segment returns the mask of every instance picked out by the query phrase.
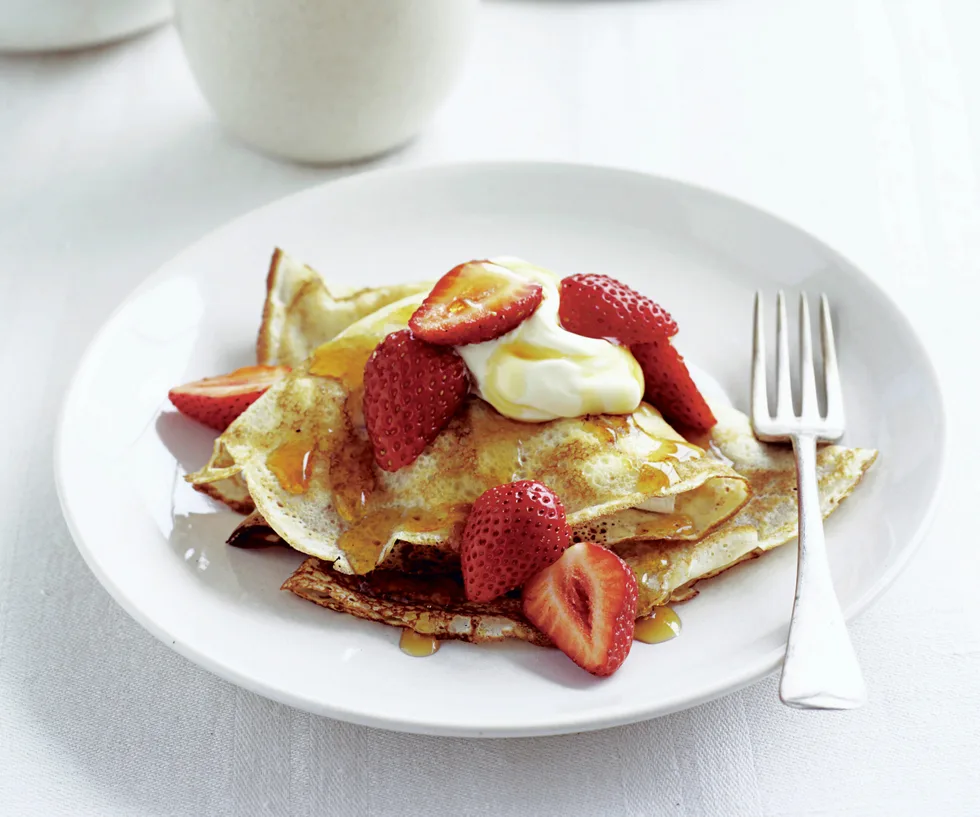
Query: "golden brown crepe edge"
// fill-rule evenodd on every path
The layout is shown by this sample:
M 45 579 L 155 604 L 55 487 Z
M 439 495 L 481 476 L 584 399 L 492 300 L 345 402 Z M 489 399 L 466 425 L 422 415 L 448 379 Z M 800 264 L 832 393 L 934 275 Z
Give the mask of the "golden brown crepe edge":
M 373 596 L 362 589 L 363 577 L 338 573 L 328 564 L 311 556 L 283 583 L 282 589 L 334 611 L 399 628 L 407 629 L 442 640 L 452 639 L 480 643 L 516 638 L 541 646 L 552 646 L 550 640 L 523 617 L 520 600 L 508 597 L 481 604 L 465 601 L 455 601 L 439 606 L 422 601 L 398 600 Z
M 297 367 L 301 360 L 283 360 L 283 347 L 288 316 L 309 288 L 318 287 L 342 312 L 349 306 L 354 308 L 353 316 L 331 334 L 322 336 L 318 343 L 310 343 L 311 348 L 330 340 L 354 322 L 388 305 L 411 295 L 429 291 L 434 284 L 429 280 L 354 289 L 329 285 L 323 275 L 308 265 L 297 261 L 277 246 L 273 252 L 266 278 L 266 291 L 256 343 L 257 362 L 261 365 L 289 364 Z M 289 276 L 289 270 L 300 270 L 300 274 Z M 358 303 L 366 298 L 366 303 Z

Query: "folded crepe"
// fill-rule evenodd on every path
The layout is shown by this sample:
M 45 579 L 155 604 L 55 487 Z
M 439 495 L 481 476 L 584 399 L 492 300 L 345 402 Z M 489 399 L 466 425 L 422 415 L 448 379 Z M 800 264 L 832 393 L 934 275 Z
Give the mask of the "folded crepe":
M 269 365 L 281 364 L 293 367 L 300 365 L 316 347 L 331 339 L 359 319 L 389 304 L 416 293 L 430 291 L 432 282 L 420 282 L 359 289 L 334 285 L 329 286 L 318 272 L 296 261 L 277 247 L 273 254 L 267 279 L 267 291 L 257 343 L 258 364 Z
M 640 590 L 637 616 L 647 615 L 657 606 L 690 600 L 698 593 L 695 584 L 796 538 L 797 518 L 795 461 L 790 448 L 756 441 L 747 418 L 730 406 L 712 405 L 719 424 L 700 440 L 711 456 L 728 461 L 748 479 L 753 496 L 736 515 L 698 541 L 633 539 L 610 545 L 634 569 Z M 284 583 L 283 588 L 325 607 L 375 621 L 410 628 L 422 634 L 473 641 L 518 638 L 540 644 L 548 641 L 525 620 L 516 597 L 507 596 L 486 604 L 465 603 L 457 564 L 450 558 L 415 569 L 400 542 L 380 570 L 365 577 L 348 577 L 333 569 L 328 562 L 311 557 Z M 825 519 L 851 493 L 876 458 L 876 451 L 829 445 L 818 448 L 817 461 L 820 504 Z M 411 573 L 425 574 L 401 585 L 396 577 Z M 384 578 L 371 581 L 376 574 Z
M 267 290 L 256 347 L 257 363 L 264 365 L 300 366 L 315 348 L 330 340 L 355 322 L 385 306 L 413 294 L 429 292 L 432 282 L 419 282 L 358 289 L 328 283 L 317 271 L 300 263 L 278 248 L 273 253 L 267 278 Z M 245 482 L 234 468 L 227 479 L 196 483 L 195 488 L 239 513 L 248 514 L 255 510 Z M 211 463 L 216 469 L 233 465 L 230 455 L 223 449 L 217 452 Z
M 559 495 L 576 536 L 608 544 L 640 538 L 697 540 L 737 511 L 748 499 L 747 481 L 727 464 L 684 440 L 646 403 L 630 416 L 599 415 L 528 424 L 505 418 L 476 396 L 467 400 L 450 423 L 414 463 L 391 474 L 374 467 L 369 441 L 360 421 L 364 364 L 379 341 L 389 333 L 404 328 L 424 296 L 418 294 L 394 303 L 358 321 L 317 350 L 241 415 L 217 441 L 211 463 L 187 479 L 200 486 L 242 478 L 260 516 L 293 548 L 331 563 L 340 573 L 368 573 L 383 562 L 397 541 L 455 551 L 470 505 L 487 489 L 517 479 L 540 479 Z M 663 512 L 637 509 L 651 503 Z
M 236 512 L 247 515 L 254 512 L 255 507 L 246 483 L 234 461 L 221 442 L 217 440 L 209 464 L 211 480 L 192 483 L 195 489 L 226 505 Z M 218 474 L 226 474 L 219 478 Z
M 639 584 L 638 616 L 647 614 L 656 606 L 687 600 L 696 596 L 695 583 L 719 574 L 737 564 L 795 539 L 798 531 L 797 479 L 795 458 L 790 446 L 762 443 L 754 436 L 748 417 L 730 406 L 713 404 L 712 409 L 719 423 L 698 441 L 708 449 L 710 454 L 730 463 L 735 470 L 747 478 L 751 489 L 751 498 L 735 515 L 697 542 L 627 540 L 612 547 L 633 569 Z M 827 445 L 817 449 L 818 490 L 822 515 L 826 519 L 855 488 L 877 457 L 876 450 Z
M 484 603 L 469 602 L 465 597 L 461 578 L 456 575 L 434 575 L 420 576 L 382 569 L 376 570 L 365 576 L 351 576 L 336 572 L 328 563 L 309 557 L 283 585 L 283 589 L 332 610 L 392 626 L 411 629 L 420 634 L 438 638 L 482 642 L 516 638 L 542 646 L 551 646 L 551 641 L 524 617 L 520 598 L 509 595 Z

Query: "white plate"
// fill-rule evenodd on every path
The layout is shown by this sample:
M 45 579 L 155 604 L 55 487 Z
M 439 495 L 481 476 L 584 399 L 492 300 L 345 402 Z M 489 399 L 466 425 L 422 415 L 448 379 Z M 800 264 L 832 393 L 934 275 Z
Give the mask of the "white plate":
M 692 706 L 749 684 L 775 669 L 781 658 L 793 596 L 795 549 L 790 545 L 704 584 L 698 598 L 680 608 L 683 636 L 664 645 L 636 645 L 624 667 L 610 680 L 594 680 L 559 653 L 519 643 L 483 646 L 447 642 L 434 658 L 412 659 L 398 651 L 398 630 L 324 610 L 277 588 L 301 559 L 287 552 L 231 549 L 222 543 L 238 518 L 185 486 L 180 476 L 207 460 L 212 434 L 173 413 L 165 398 L 169 386 L 252 362 L 268 257 L 277 244 L 337 280 L 369 285 L 436 276 L 465 258 L 515 254 L 564 273 L 599 270 L 629 282 L 667 306 L 683 328 L 677 341 L 687 356 L 715 378 L 737 406 L 746 406 L 753 292 L 783 289 L 828 293 L 835 307 L 849 424 L 845 443 L 879 448 L 882 456 L 865 482 L 827 526 L 836 589 L 849 616 L 864 608 L 894 579 L 920 538 L 938 491 L 945 445 L 944 416 L 934 370 L 904 316 L 866 276 L 811 236 L 747 205 L 684 184 L 624 171 L 569 165 L 505 163 L 454 166 L 367 174 L 303 192 L 247 215 L 201 240 L 151 277 L 111 317 L 83 358 L 65 405 L 56 448 L 56 472 L 63 509 L 79 549 L 98 578 L 126 610 L 160 639 L 198 664 L 250 690 L 310 711 L 363 724 L 415 732 L 475 736 L 512 736 L 572 732 L 632 722 Z

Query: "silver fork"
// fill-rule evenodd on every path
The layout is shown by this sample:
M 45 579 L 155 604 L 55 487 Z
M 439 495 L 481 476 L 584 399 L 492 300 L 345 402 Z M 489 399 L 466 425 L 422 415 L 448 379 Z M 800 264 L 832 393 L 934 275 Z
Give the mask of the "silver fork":
M 781 290 L 777 298 L 777 397 L 775 417 L 770 414 L 767 394 L 762 292 L 756 294 L 751 399 L 751 419 L 756 436 L 763 441 L 792 441 L 797 463 L 799 519 L 799 547 L 796 592 L 779 692 L 783 704 L 802 709 L 853 709 L 866 702 L 867 692 L 831 580 L 826 550 L 816 471 L 816 443 L 839 440 L 844 431 L 844 409 L 829 304 L 825 295 L 821 295 L 820 318 L 827 411 L 822 417 L 818 406 L 808 302 L 805 293 L 800 298 L 800 358 L 801 410 L 798 416 L 793 406 L 785 299 Z

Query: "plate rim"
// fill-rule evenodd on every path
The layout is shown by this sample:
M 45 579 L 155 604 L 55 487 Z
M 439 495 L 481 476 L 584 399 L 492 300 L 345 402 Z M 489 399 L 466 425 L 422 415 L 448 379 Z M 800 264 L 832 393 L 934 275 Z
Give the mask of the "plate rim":
M 375 715 L 360 709 L 325 704 L 258 681 L 174 638 L 110 579 L 80 532 L 67 503 L 64 459 L 69 415 L 79 383 L 114 322 L 140 296 L 168 276 L 169 270 L 203 245 L 234 229 L 241 221 L 327 189 L 350 187 L 381 177 L 424 175 L 436 171 L 459 173 L 549 169 L 557 172 L 611 174 L 688 189 L 745 209 L 799 233 L 836 257 L 849 275 L 857 275 L 891 306 L 905 331 L 919 349 L 940 410 L 937 426 L 940 441 L 936 480 L 920 522 L 887 571 L 842 612 L 849 623 L 868 609 L 895 581 L 922 546 L 935 517 L 947 477 L 949 450 L 948 409 L 938 372 L 927 345 L 908 316 L 884 287 L 831 245 L 808 230 L 752 202 L 685 179 L 620 166 L 578 162 L 530 160 L 481 160 L 460 162 L 436 162 L 400 167 L 367 169 L 301 189 L 247 211 L 211 229 L 154 269 L 123 298 L 96 329 L 75 365 L 74 372 L 62 396 L 53 445 L 54 480 L 61 511 L 77 550 L 100 584 L 131 618 L 171 649 L 216 676 L 269 699 L 322 716 L 364 726 L 414 734 L 479 738 L 547 736 L 592 731 L 645 721 L 701 705 L 754 684 L 776 671 L 783 657 L 779 648 L 720 678 L 695 698 L 677 696 L 653 705 L 620 708 L 604 716 L 563 716 L 560 721 L 472 726 Z

